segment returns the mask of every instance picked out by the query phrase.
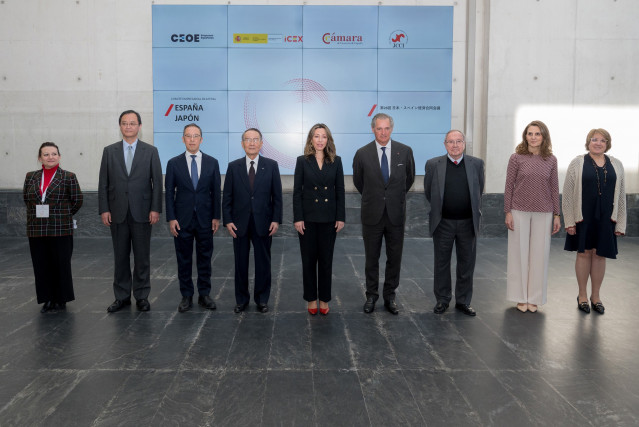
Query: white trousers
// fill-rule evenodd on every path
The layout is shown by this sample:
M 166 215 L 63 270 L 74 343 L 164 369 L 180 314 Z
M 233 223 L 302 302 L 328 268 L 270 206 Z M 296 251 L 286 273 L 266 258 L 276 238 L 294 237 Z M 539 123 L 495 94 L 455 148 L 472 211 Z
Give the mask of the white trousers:
M 512 210 L 514 225 L 514 231 L 508 230 L 507 282 L 507 300 L 519 303 L 526 303 L 538 305 L 544 305 L 547 301 L 547 283 L 550 247 L 553 218 L 553 214 L 549 212 L 527 212 Z

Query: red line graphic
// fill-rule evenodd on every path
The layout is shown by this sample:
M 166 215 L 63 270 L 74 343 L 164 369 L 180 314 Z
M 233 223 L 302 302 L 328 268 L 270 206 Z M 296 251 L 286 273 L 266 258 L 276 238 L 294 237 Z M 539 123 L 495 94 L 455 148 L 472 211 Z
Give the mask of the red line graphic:
M 378 104 L 374 104 L 369 113 L 368 112 L 368 117 L 370 117 L 374 111 L 377 105 Z
M 165 116 L 168 116 L 170 112 L 174 105 L 175 104 L 171 104 L 165 114 Z

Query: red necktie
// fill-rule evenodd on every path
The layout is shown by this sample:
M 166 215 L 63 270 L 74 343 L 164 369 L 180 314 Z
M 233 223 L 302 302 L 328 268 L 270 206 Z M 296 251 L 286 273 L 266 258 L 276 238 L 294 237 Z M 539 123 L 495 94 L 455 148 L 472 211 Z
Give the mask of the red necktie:
M 456 165 L 458 165 L 458 161 L 455 160 L 454 163 Z

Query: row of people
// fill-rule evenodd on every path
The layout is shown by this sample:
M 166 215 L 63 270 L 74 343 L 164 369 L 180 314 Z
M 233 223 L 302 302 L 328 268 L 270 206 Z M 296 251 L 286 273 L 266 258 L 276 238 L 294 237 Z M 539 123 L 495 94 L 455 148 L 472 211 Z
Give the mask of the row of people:
M 251 244 L 255 258 L 254 301 L 259 312 L 267 313 L 271 284 L 271 242 L 282 221 L 282 188 L 277 162 L 260 155 L 263 143 L 261 131 L 252 127 L 243 133 L 241 143 L 246 156 L 228 164 L 222 196 L 218 160 L 201 152 L 202 130 L 194 123 L 183 128 L 184 153 L 167 162 L 165 185 L 166 218 L 174 239 L 181 296 L 179 312 L 191 310 L 195 288 L 192 277 L 193 245 L 196 253 L 198 304 L 209 310 L 217 307 L 210 296 L 213 237 L 222 222 L 234 240 L 236 314 L 247 309 L 250 300 L 248 270 Z M 139 311 L 149 311 L 151 226 L 159 221 L 162 205 L 162 173 L 157 148 L 138 140 L 142 117 L 129 109 L 119 116 L 122 141 L 105 147 L 101 163 L 98 193 L 100 219 L 110 228 L 114 253 L 114 301 L 106 311 L 115 312 L 130 304 L 132 293 Z M 535 312 L 546 300 L 550 236 L 560 229 L 557 167 L 547 126 L 536 120 L 525 128 L 521 142 L 509 162 L 504 200 L 508 237 L 507 298 L 516 302 L 518 310 Z M 366 314 L 374 311 L 379 295 L 379 259 L 383 240 L 386 248 L 386 264 L 382 294 L 386 310 L 397 315 L 399 311 L 395 299 L 400 273 L 406 212 L 406 195 L 416 178 L 412 148 L 390 138 L 395 124 L 390 116 L 380 112 L 370 123 L 375 140 L 356 151 L 353 161 L 353 183 L 361 195 L 361 217 L 365 256 Z M 484 161 L 465 154 L 465 137 L 461 131 L 450 130 L 443 141 L 448 154 L 427 161 L 424 178 L 425 195 L 430 204 L 429 225 L 434 245 L 434 313 L 444 314 L 452 299 L 451 257 L 454 245 L 457 254 L 455 308 L 472 317 L 477 313 L 470 305 L 484 182 Z M 578 156 L 570 165 L 564 188 L 563 208 L 567 233 L 565 250 L 578 251 L 576 269 L 579 286 L 578 309 L 589 312 L 586 293 L 588 276 L 592 282 L 591 306 L 599 313 L 605 312 L 599 296 L 606 257 L 616 257 L 616 236 L 625 232 L 625 197 L 622 163 L 604 154 L 610 147 L 610 134 L 598 128 L 588 134 L 586 156 Z M 316 123 L 309 132 L 302 157 L 298 157 L 294 175 L 293 214 L 300 245 L 305 300 L 309 314 L 328 314 L 331 297 L 332 259 L 336 236 L 345 224 L 345 199 L 343 167 L 328 126 Z M 27 173 L 23 192 L 27 210 L 27 230 L 34 269 L 38 303 L 43 303 L 42 312 L 65 307 L 66 302 L 74 300 L 70 260 L 73 248 L 73 216 L 82 206 L 82 193 L 74 173 L 59 169 L 60 153 L 55 143 L 45 142 L 39 149 L 42 170 Z M 134 256 L 133 272 L 130 266 L 131 249 Z

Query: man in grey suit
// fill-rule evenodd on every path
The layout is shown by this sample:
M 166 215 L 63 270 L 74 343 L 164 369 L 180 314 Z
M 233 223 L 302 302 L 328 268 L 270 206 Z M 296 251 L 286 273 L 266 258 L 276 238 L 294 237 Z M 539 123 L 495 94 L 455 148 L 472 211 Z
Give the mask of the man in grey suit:
M 141 116 L 131 109 L 120 114 L 119 123 L 123 139 L 104 148 L 100 169 L 98 190 L 99 210 L 103 224 L 110 227 L 114 252 L 114 287 L 115 301 L 107 308 L 107 312 L 115 312 L 130 304 L 132 291 L 139 311 L 147 311 L 151 308 L 148 299 L 150 288 L 150 248 L 151 226 L 158 222 L 162 206 L 162 170 L 158 152 L 155 147 L 138 140 L 138 135 L 141 125 Z M 130 255 L 132 247 L 134 258 L 133 274 L 130 267 Z
M 444 143 L 448 154 L 427 161 L 425 168 L 424 187 L 426 198 L 430 204 L 429 224 L 434 246 L 434 291 L 437 302 L 433 312 L 440 314 L 445 312 L 452 297 L 451 264 L 452 249 L 454 244 L 456 249 L 456 266 L 455 307 L 466 315 L 475 316 L 476 312 L 470 305 L 473 289 L 473 278 L 476 256 L 476 244 L 481 214 L 481 199 L 484 189 L 485 176 L 483 160 L 464 154 L 465 140 L 463 133 L 457 130 L 451 130 L 446 135 Z
M 392 117 L 380 112 L 373 117 L 371 125 L 375 140 L 360 148 L 356 153 L 353 160 L 353 183 L 361 195 L 361 212 L 362 230 L 365 252 L 366 300 L 363 312 L 370 313 L 374 311 L 376 302 L 379 297 L 379 260 L 383 238 L 386 245 L 386 265 L 383 291 L 384 305 L 389 312 L 397 315 L 399 311 L 395 299 L 395 292 L 399 282 L 403 246 L 406 209 L 406 194 L 414 182 L 415 174 L 415 167 L 412 148 L 390 138 L 395 124 Z

